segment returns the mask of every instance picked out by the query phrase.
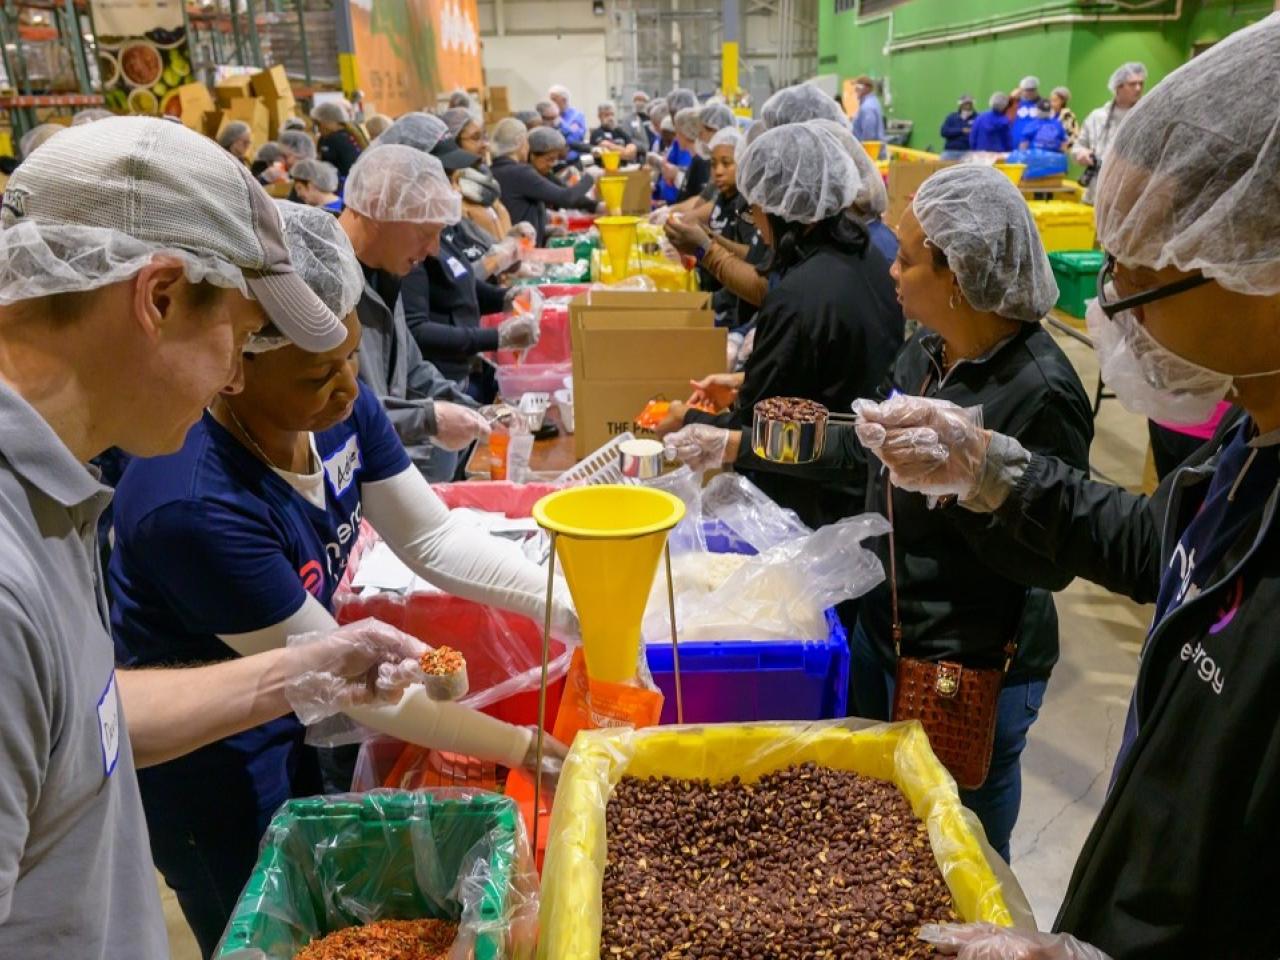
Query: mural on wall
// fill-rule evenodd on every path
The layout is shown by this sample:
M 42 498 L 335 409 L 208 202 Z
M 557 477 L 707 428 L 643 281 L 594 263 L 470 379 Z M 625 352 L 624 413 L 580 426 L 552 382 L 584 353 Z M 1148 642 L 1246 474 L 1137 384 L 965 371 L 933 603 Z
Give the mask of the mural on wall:
M 162 112 L 181 117 L 181 103 L 176 89 L 191 81 L 192 71 L 180 0 L 93 0 L 91 8 L 96 37 L 96 52 L 103 93 L 107 107 L 115 111 L 155 115 Z
M 460 88 L 479 88 L 482 82 L 477 0 L 354 0 L 351 6 L 351 19 L 359 81 L 367 102 L 379 112 L 394 116 L 407 111 L 434 107 L 438 93 Z

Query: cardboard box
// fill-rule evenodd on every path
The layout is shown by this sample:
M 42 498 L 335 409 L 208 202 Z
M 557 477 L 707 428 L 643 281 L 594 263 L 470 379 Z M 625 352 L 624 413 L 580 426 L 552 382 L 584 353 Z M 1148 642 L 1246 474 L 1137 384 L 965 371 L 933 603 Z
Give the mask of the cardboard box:
M 235 98 L 221 114 L 219 125 L 215 135 L 219 134 L 226 125 L 234 121 L 242 121 L 250 126 L 252 142 L 250 157 L 256 154 L 257 149 L 271 138 L 269 112 L 261 99 L 255 97 Z
M 281 64 L 277 64 L 269 69 L 253 75 L 250 80 L 254 94 L 269 102 L 276 100 L 286 99 L 292 101 L 294 98 L 291 85 L 285 67 Z
M 628 180 L 623 196 L 622 211 L 623 215 L 648 216 L 652 209 L 653 177 L 647 165 L 640 168 L 621 172 Z
M 216 111 L 216 105 L 208 88 L 202 82 L 183 84 L 175 90 L 181 106 L 181 119 L 184 125 L 203 134 L 205 123 L 205 114 Z
M 951 165 L 952 161 L 926 160 L 921 161 L 896 159 L 889 166 L 888 194 L 889 200 L 887 211 L 884 219 L 886 224 L 896 230 L 901 217 L 910 204 L 915 193 L 928 177 L 943 167 Z
M 268 115 L 269 139 L 277 139 L 281 130 L 284 121 L 290 117 L 301 115 L 296 103 L 291 98 L 266 101 L 266 108 Z
M 689 381 L 725 369 L 726 330 L 715 327 L 708 294 L 699 293 L 634 293 L 603 291 L 580 296 L 570 303 L 574 378 L 575 455 L 581 459 L 619 434 L 630 431 L 639 435 L 651 435 L 634 427 L 634 419 L 651 399 L 685 400 L 690 392 Z
M 509 91 L 506 86 L 490 86 L 488 90 L 487 110 L 492 113 L 506 115 L 511 112 L 510 108 Z
M 224 108 L 230 106 L 231 101 L 235 99 L 254 97 L 252 77 L 248 75 L 226 77 L 215 85 L 215 94 L 218 105 Z

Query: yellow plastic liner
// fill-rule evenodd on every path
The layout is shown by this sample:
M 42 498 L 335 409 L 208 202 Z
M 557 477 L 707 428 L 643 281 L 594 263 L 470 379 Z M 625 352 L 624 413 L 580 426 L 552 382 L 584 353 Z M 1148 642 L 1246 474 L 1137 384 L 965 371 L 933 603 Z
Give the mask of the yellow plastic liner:
M 605 812 L 613 788 L 623 775 L 705 778 L 717 783 L 739 775 L 749 783 L 770 772 L 807 762 L 879 778 L 896 784 L 927 827 L 936 859 L 961 917 L 967 921 L 985 921 L 1008 926 L 1034 927 L 1034 918 L 1016 879 L 986 842 L 976 817 L 962 807 L 954 781 L 936 758 L 919 723 L 877 724 L 852 719 L 810 723 L 756 723 L 580 732 L 565 763 L 555 801 L 543 873 L 538 957 L 548 960 L 599 960 L 602 912 L 602 878 L 606 861 Z

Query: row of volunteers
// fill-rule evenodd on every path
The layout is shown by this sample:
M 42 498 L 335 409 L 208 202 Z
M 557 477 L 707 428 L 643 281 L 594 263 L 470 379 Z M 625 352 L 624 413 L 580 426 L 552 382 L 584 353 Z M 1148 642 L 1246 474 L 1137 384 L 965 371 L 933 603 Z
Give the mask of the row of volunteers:
M 410 568 L 451 593 L 542 619 L 546 576 L 516 549 L 460 523 L 443 506 L 409 456 L 431 410 L 428 398 L 412 393 L 419 371 L 396 288 L 460 219 L 460 199 L 429 145 L 380 144 L 363 151 L 347 177 L 343 215 L 267 197 L 245 166 L 211 141 L 163 120 L 112 118 L 62 131 L 31 152 L 7 184 L 0 238 L 0 458 L 0 541 L 4 550 L 0 752 L 0 956 L 164 958 L 167 944 L 152 863 L 174 890 L 206 957 L 212 954 L 252 868 L 267 820 L 284 799 L 350 785 L 350 753 L 309 748 L 301 720 L 343 711 L 366 727 L 445 749 L 477 735 L 499 745 L 490 758 L 514 767 L 532 762 L 532 733 L 427 697 L 413 679 L 423 644 L 376 623 L 338 629 L 330 603 L 366 519 Z M 95 542 L 96 521 L 112 497 L 87 463 L 110 448 L 133 456 L 116 489 L 110 570 L 102 571 Z M 557 633 L 572 637 L 577 621 L 566 598 L 552 612 Z
M 755 348 L 741 376 L 717 374 L 696 384 L 695 397 L 728 409 L 716 417 L 678 406 L 664 428 L 667 446 L 694 467 L 732 465 L 758 477 L 775 498 L 817 523 L 871 509 L 893 516 L 894 538 L 878 547 L 896 571 L 897 598 L 886 584 L 862 600 L 854 624 L 853 713 L 887 718 L 899 654 L 1005 668 L 990 777 L 979 790 L 961 793 L 1005 856 L 1019 801 L 1018 758 L 1041 703 L 1060 644 L 1051 594 L 1078 575 L 1154 608 L 1111 789 L 1077 863 L 1052 935 L 968 925 L 926 930 L 923 935 L 964 958 L 1261 957 L 1274 955 L 1277 933 L 1267 905 L 1280 874 L 1280 845 L 1275 830 L 1280 724 L 1272 690 L 1280 659 L 1272 655 L 1280 467 L 1280 217 L 1276 180 L 1280 123 L 1236 109 L 1242 98 L 1280 98 L 1280 13 L 1237 33 L 1166 78 L 1110 126 L 1096 189 L 1097 235 L 1108 256 L 1088 318 L 1105 379 L 1129 409 L 1155 419 L 1198 423 L 1225 401 L 1233 407 L 1210 440 L 1145 497 L 1091 478 L 1086 461 L 1092 434 L 1091 406 L 1071 365 L 1039 323 L 1058 295 L 1033 219 L 1014 185 L 990 167 L 965 163 L 940 170 L 920 188 L 899 225 L 893 265 L 877 258 L 859 196 L 858 148 L 842 125 L 811 119 L 749 135 L 736 156 L 736 183 L 765 246 Z M 750 450 L 751 407 L 762 396 L 800 396 L 859 413 L 857 427 L 833 424 L 822 460 L 805 467 L 764 464 Z M 879 283 L 887 270 L 903 312 L 923 326 L 899 350 L 902 316 L 877 311 L 856 285 Z M 881 342 L 888 359 L 864 374 Z

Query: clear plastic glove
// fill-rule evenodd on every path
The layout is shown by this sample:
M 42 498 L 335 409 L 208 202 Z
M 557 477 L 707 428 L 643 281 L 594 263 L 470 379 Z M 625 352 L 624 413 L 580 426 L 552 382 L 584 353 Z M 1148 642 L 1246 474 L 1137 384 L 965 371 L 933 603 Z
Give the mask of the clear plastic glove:
M 951 402 L 898 394 L 879 404 L 864 400 L 857 400 L 852 407 L 859 420 L 855 427 L 860 442 L 889 468 L 892 483 L 901 489 L 936 496 L 970 497 L 978 488 L 990 440 L 990 433 L 982 430 L 981 408 L 964 409 Z
M 664 227 L 665 236 L 678 251 L 685 254 L 693 254 L 697 249 L 707 250 L 712 242 L 711 236 L 701 225 L 676 212 L 670 216 Z
M 931 924 L 920 927 L 919 938 L 939 947 L 943 953 L 956 955 L 959 960 L 1111 960 L 1107 954 L 1066 934 L 1029 933 L 987 923 L 970 924 Z
M 533 347 L 538 341 L 540 334 L 540 323 L 538 314 L 519 313 L 501 322 L 499 326 L 499 346 L 504 349 L 525 349 Z
M 493 245 L 485 255 L 485 262 L 490 268 L 492 274 L 500 274 L 515 266 L 520 260 L 520 249 L 519 240 L 509 237 Z
M 397 703 L 408 686 L 423 679 L 419 658 L 429 649 L 421 641 L 377 620 L 365 619 L 330 632 L 309 633 L 288 638 L 284 664 L 287 677 L 285 695 L 293 710 L 304 724 L 311 724 L 352 707 L 380 703 Z
M 517 240 L 525 240 L 531 243 L 536 242 L 536 230 L 529 222 L 522 221 L 513 225 L 507 233 L 507 238 L 513 238 Z
M 456 452 L 464 449 L 476 440 L 488 437 L 490 432 L 489 425 L 479 413 L 467 407 L 445 401 L 436 401 L 434 405 L 437 424 L 437 431 L 432 440 L 436 445 L 446 450 Z
M 665 226 L 671 216 L 673 210 L 668 206 L 661 206 L 650 213 L 648 220 L 650 224 L 658 226 Z
M 692 424 L 664 438 L 663 443 L 667 459 L 676 459 L 686 464 L 695 472 L 702 472 L 722 466 L 732 431 L 706 424 Z

